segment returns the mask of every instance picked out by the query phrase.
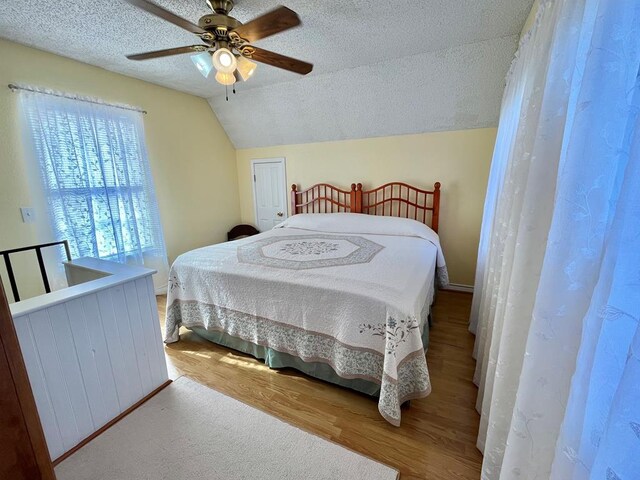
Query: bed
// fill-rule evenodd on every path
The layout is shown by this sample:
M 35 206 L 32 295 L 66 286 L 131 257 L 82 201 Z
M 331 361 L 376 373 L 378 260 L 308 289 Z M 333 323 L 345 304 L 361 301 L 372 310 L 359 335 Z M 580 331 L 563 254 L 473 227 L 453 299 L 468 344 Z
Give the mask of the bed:
M 291 217 L 271 230 L 251 237 L 194 250 L 178 257 L 171 268 L 167 304 L 165 343 L 179 341 L 179 327 L 183 326 L 211 341 L 261 358 L 272 368 L 293 367 L 309 375 L 378 397 L 378 411 L 391 424 L 400 426 L 402 404 L 409 400 L 427 396 L 431 389 L 425 353 L 428 342 L 428 318 L 436 287 L 447 283 L 446 265 L 437 234 L 440 185 L 429 191 L 401 183 L 392 183 L 367 191 L 356 183 L 347 191 L 327 184 L 319 184 L 300 192 L 294 184 L 291 193 Z

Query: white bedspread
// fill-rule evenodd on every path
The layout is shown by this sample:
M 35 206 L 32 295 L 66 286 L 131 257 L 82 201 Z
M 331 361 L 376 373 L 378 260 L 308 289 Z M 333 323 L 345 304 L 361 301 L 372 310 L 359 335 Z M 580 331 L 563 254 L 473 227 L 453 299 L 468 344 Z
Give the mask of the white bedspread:
M 194 250 L 178 257 L 171 268 L 165 339 L 166 343 L 178 341 L 180 326 L 205 328 L 212 331 L 221 331 L 244 340 L 297 356 L 305 361 L 329 363 L 342 378 L 361 378 L 381 384 L 379 411 L 391 424 L 400 425 L 400 404 L 407 400 L 428 395 L 431 387 L 421 338 L 428 310 L 434 296 L 434 275 L 437 265 L 440 281 L 446 281 L 446 268 L 437 235 L 426 226 L 412 220 L 354 214 L 306 214 L 292 217 L 271 231 L 241 240 Z

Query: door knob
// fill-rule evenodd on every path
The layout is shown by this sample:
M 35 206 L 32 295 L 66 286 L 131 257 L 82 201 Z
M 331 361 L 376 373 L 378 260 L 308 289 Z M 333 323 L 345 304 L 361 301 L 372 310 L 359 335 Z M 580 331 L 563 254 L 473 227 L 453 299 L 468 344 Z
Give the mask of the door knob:
M 279 217 L 283 217 L 284 213 L 283 215 L 283 212 L 278 212 L 277 215 Z

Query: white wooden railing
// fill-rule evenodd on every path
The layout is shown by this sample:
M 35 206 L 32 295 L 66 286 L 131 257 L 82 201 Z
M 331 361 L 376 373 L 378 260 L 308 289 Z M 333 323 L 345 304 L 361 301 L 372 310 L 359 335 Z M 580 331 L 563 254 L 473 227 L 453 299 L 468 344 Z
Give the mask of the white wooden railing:
M 11 311 L 52 460 L 61 457 L 133 405 L 167 382 L 168 378 L 152 278 L 153 270 L 94 259 L 85 258 L 72 261 L 65 265 L 70 287 L 12 304 Z

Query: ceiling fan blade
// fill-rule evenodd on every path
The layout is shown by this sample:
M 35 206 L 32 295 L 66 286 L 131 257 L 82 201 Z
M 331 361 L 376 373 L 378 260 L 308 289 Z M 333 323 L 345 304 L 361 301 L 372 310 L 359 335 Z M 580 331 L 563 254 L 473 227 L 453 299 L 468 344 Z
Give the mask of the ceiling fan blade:
M 313 65 L 309 63 L 289 57 L 252 46 L 255 51 L 250 58 L 253 60 L 303 75 L 310 73 L 313 69 Z
M 207 45 L 193 45 L 191 46 L 179 47 L 175 48 L 153 51 L 130 55 L 127 55 L 127 58 L 131 60 L 144 60 L 163 57 L 180 54 L 197 52 L 201 52 L 207 49 Z
M 148 1 L 142 0 L 124 0 L 128 3 L 144 10 L 156 16 L 195 34 L 200 34 L 205 33 L 205 30 L 185 19 Z
M 274 10 L 263 15 L 233 30 L 241 37 L 247 40 L 251 43 L 255 41 L 278 33 L 297 26 L 301 24 L 301 20 L 295 12 L 284 6 L 280 6 Z

